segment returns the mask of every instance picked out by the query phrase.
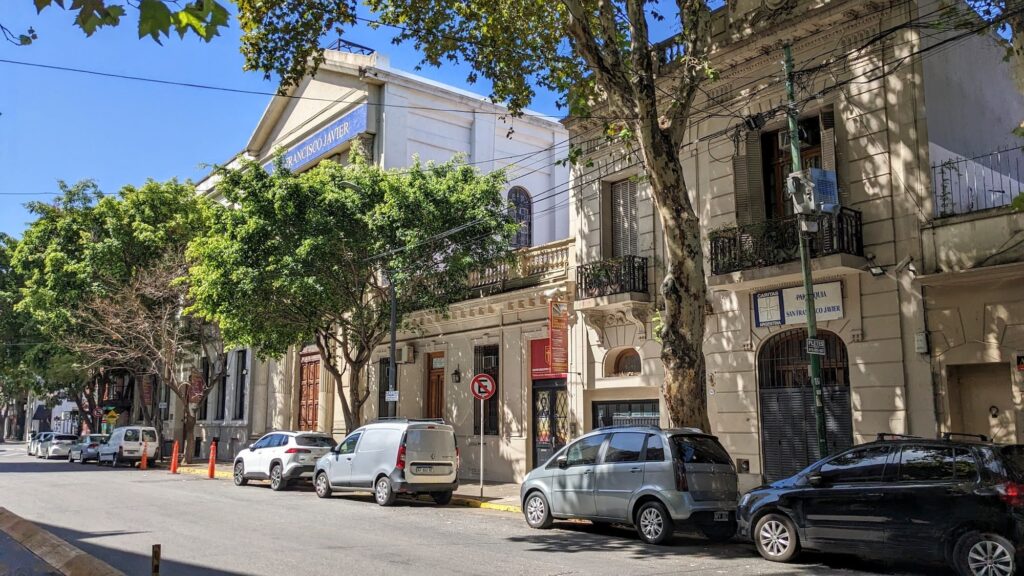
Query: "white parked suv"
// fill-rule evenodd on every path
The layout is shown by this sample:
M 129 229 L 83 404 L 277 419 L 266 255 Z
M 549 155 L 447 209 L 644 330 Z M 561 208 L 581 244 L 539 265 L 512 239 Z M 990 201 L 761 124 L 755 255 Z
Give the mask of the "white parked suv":
M 283 490 L 298 480 L 312 480 L 315 464 L 320 457 L 328 453 L 337 444 L 332 437 L 324 433 L 284 431 L 275 431 L 265 435 L 246 449 L 240 451 L 234 461 L 233 476 L 235 485 L 244 486 L 251 480 L 269 480 L 271 488 L 276 491 Z
M 109 463 L 112 467 L 116 467 L 123 463 L 131 464 L 141 460 L 144 448 L 147 453 L 147 459 L 154 460 L 158 455 L 158 439 L 156 429 L 152 427 L 138 426 L 125 426 L 114 429 L 107 440 L 99 445 L 97 452 L 97 465 L 101 466 L 104 462 Z

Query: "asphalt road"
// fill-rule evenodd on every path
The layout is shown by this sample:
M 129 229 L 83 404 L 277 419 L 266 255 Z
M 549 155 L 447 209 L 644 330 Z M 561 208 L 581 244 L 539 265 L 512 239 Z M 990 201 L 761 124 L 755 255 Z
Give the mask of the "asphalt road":
M 778 574 L 787 575 L 937 574 L 936 569 L 871 563 L 839 556 L 805 555 L 799 564 L 781 565 L 760 560 L 752 546 L 740 542 L 716 546 L 696 536 L 678 535 L 670 546 L 645 546 L 628 528 L 599 528 L 586 523 L 558 523 L 549 531 L 530 530 L 519 514 L 457 507 L 438 507 L 426 502 L 401 501 L 395 507 L 383 508 L 372 503 L 368 495 L 337 496 L 324 502 L 307 487 L 277 494 L 259 482 L 240 489 L 229 481 L 170 475 L 167 471 L 142 471 L 38 460 L 25 455 L 23 445 L 0 444 L 0 504 L 129 574 L 149 574 L 151 545 L 162 544 L 162 575 L 201 576 L 232 574 L 288 575 L 350 574 L 485 575 L 525 574 L 542 575 Z

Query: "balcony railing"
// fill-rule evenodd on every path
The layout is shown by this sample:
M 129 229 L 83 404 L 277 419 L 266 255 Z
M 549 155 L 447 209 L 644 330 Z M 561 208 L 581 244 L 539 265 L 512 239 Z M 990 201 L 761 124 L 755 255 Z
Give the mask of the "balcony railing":
M 513 262 L 470 273 L 468 281 L 470 288 L 517 286 L 528 283 L 531 279 L 538 281 L 564 274 L 568 271 L 569 250 L 573 243 L 572 238 L 532 248 L 517 251 Z
M 611 258 L 588 264 L 577 266 L 577 298 L 582 299 L 633 292 L 642 293 L 648 293 L 647 268 L 647 258 L 636 256 L 629 255 L 620 257 Z
M 971 158 L 952 157 L 932 165 L 936 216 L 942 217 L 969 213 L 1010 204 L 1024 189 L 1024 145 Z
M 764 222 L 717 230 L 710 233 L 711 266 L 713 274 L 725 274 L 741 270 L 776 265 L 799 259 L 799 225 L 796 215 Z M 842 253 L 863 256 L 863 242 L 860 212 L 847 208 L 842 208 L 838 214 L 822 214 L 812 217 L 818 220 L 818 231 L 810 235 L 810 249 L 812 257 L 816 257 Z

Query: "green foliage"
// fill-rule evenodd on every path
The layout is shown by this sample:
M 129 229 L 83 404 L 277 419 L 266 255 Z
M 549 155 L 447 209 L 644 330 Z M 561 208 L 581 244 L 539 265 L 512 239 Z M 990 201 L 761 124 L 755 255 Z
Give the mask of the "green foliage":
M 219 35 L 220 29 L 228 24 L 229 12 L 225 6 L 215 0 L 195 0 L 183 3 L 172 0 L 139 0 L 137 4 L 126 2 L 138 10 L 138 30 L 140 38 L 148 36 L 160 44 L 162 37 L 168 37 L 172 31 L 182 38 L 191 33 L 207 42 Z M 74 0 L 68 4 L 65 0 L 32 0 L 38 13 L 54 5 L 62 9 L 75 13 L 74 24 L 84 32 L 86 36 L 91 36 L 101 28 L 119 26 L 126 13 L 125 5 L 101 0 Z M 19 36 L 20 45 L 27 45 L 38 39 L 36 32 L 30 29 L 28 33 Z

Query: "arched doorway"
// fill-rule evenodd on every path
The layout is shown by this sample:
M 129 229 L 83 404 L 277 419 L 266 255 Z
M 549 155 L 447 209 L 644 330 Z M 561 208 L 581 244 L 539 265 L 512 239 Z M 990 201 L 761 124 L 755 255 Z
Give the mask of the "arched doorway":
M 809 361 L 805 349 L 807 329 L 796 329 L 775 334 L 765 342 L 758 355 L 758 381 L 763 472 L 767 481 L 774 481 L 794 474 L 820 458 L 817 440 L 813 398 L 808 369 Z M 852 446 L 852 422 L 847 351 L 844 342 L 834 333 L 820 330 L 818 337 L 826 342 L 826 354 L 822 359 L 822 384 L 826 418 L 827 443 L 830 454 Z

